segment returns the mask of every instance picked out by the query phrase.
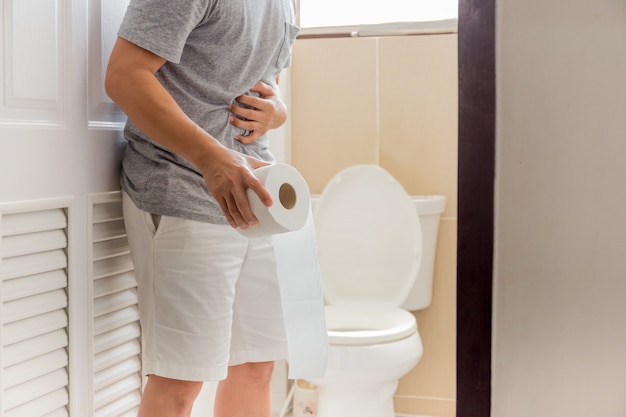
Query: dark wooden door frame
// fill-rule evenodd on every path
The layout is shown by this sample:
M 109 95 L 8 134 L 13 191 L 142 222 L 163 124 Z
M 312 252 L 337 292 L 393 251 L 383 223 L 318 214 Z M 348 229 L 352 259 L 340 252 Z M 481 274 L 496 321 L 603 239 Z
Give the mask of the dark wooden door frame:
M 457 281 L 457 417 L 489 417 L 491 398 L 491 342 L 494 227 L 495 132 L 496 93 L 495 88 L 495 0 L 459 0 L 458 43 L 459 83 L 459 121 Z

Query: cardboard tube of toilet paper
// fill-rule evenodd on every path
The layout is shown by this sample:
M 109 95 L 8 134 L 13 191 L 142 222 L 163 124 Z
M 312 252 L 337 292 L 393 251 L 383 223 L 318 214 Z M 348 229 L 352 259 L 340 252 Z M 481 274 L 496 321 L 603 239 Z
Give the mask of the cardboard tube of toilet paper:
M 236 229 L 243 235 L 247 237 L 258 237 L 298 230 L 305 226 L 310 210 L 310 196 L 308 187 L 304 179 L 295 168 L 286 164 L 276 164 L 255 169 L 253 173 L 263 184 L 273 199 L 273 205 L 269 207 L 265 206 L 255 192 L 250 189 L 247 190 L 247 196 L 253 213 L 258 220 L 258 224 L 247 229 Z

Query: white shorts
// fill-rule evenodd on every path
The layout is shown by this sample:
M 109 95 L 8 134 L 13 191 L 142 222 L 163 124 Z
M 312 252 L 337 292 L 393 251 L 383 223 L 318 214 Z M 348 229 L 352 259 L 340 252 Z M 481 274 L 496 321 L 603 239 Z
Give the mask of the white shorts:
M 287 358 L 287 347 L 272 237 L 248 239 L 228 225 L 218 225 L 165 216 L 154 216 L 137 208 L 125 192 L 123 199 L 124 218 L 138 283 L 139 308 L 142 332 L 143 372 L 169 378 L 190 381 L 214 381 L 226 378 L 228 366 L 251 362 L 273 361 Z

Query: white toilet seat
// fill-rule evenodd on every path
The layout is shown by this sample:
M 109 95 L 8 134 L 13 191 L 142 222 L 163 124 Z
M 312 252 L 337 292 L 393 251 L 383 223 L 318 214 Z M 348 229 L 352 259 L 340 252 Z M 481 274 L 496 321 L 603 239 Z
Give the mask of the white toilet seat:
M 368 305 L 352 305 L 348 306 L 325 306 L 325 313 L 328 331 L 329 345 L 373 345 L 401 340 L 417 333 L 417 324 L 414 316 L 407 311 L 399 308 L 380 307 Z
M 325 300 L 328 304 L 337 305 L 348 303 L 384 304 L 390 307 L 400 307 L 408 296 L 417 278 L 422 258 L 422 231 L 419 217 L 413 202 L 399 182 L 386 171 L 377 165 L 356 165 L 342 171 L 333 177 L 320 196 L 315 213 L 315 220 L 321 281 Z

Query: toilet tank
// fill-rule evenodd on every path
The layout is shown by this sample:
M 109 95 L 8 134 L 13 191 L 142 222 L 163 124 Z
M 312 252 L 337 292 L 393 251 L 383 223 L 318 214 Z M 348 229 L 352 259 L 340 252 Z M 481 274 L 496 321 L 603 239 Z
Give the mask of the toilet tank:
M 414 285 L 402 308 L 410 311 L 424 309 L 430 305 L 432 298 L 432 291 L 433 275 L 435 256 L 439 226 L 440 217 L 445 207 L 445 196 L 439 195 L 426 195 L 422 196 L 411 196 L 411 197 L 419 216 L 423 237 L 422 250 L 423 250 L 420 268 Z M 319 201 L 319 195 L 311 195 L 312 210 L 315 211 L 317 202 Z
M 439 195 L 426 195 L 424 196 L 411 196 L 419 216 L 420 220 L 423 237 L 423 250 L 421 264 L 416 281 L 402 308 L 410 311 L 423 309 L 429 306 L 432 299 L 432 290 L 434 266 L 440 217 L 445 207 L 445 196 Z

